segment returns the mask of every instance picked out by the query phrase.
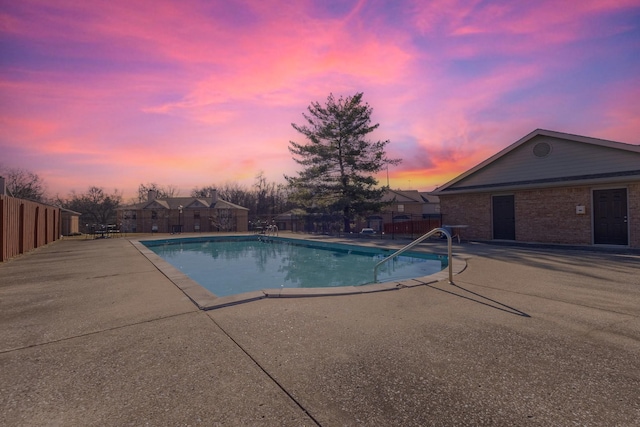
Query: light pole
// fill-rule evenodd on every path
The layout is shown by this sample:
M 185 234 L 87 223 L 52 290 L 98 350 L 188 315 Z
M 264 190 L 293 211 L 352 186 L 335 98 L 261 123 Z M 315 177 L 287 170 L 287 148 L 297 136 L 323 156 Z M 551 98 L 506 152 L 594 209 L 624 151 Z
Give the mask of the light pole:
M 181 231 L 182 224 L 181 226 L 181 218 L 183 207 L 184 206 L 180 205 L 178 207 L 179 214 L 178 223 L 178 233 L 181 233 L 182 229 Z

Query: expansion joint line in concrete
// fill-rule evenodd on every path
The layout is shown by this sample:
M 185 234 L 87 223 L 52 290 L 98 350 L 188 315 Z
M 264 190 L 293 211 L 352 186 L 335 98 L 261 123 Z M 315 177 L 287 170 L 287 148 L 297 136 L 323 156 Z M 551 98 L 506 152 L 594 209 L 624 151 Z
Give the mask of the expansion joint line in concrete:
M 75 339 L 112 331 L 145 324 L 190 314 L 199 313 L 199 311 L 191 311 L 182 313 L 159 317 L 142 321 L 113 327 L 85 333 L 62 338 L 58 339 L 29 345 L 21 347 L 17 347 L 9 349 L 0 350 L 0 354 L 4 354 L 16 351 L 48 345 L 67 341 Z
M 261 365 L 242 345 L 238 342 L 219 324 L 215 320 L 209 316 L 212 322 L 235 344 L 249 359 L 253 361 L 258 368 L 269 378 L 300 408 L 316 425 L 320 427 L 322 426 L 319 422 L 284 386 Z

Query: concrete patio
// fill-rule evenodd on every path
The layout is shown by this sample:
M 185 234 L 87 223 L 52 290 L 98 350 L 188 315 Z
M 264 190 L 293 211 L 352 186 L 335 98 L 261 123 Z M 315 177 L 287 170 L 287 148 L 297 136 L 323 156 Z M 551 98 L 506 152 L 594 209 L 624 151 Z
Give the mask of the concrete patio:
M 264 299 L 208 311 L 201 310 L 125 238 L 86 240 L 62 240 L 0 265 L 0 426 L 121 426 L 125 425 L 218 426 L 426 426 L 431 425 L 640 426 L 640 254 L 560 248 L 533 248 L 467 243 L 454 245 L 454 254 L 467 261 L 467 269 L 454 276 L 455 286 L 444 281 L 391 291 L 342 296 Z M 443 242 L 430 241 L 424 247 L 445 254 Z

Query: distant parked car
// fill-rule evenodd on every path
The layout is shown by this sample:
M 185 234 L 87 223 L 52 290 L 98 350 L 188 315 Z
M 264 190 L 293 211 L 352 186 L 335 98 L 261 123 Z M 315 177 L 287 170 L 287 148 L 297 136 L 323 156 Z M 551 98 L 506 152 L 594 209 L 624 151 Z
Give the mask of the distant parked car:
M 360 232 L 361 235 L 369 235 L 376 234 L 375 230 L 374 230 L 371 228 L 363 228 Z

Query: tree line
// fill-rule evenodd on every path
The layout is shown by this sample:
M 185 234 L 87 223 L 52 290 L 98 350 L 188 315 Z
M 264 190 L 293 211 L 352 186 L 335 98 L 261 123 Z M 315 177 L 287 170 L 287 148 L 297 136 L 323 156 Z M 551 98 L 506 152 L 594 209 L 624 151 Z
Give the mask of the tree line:
M 8 195 L 19 198 L 57 206 L 80 213 L 80 223 L 99 226 L 115 223 L 117 208 L 144 202 L 148 200 L 149 191 L 155 191 L 158 199 L 181 196 L 176 186 L 153 183 L 141 183 L 138 187 L 137 195 L 125 202 L 121 192 L 116 189 L 110 193 L 102 187 L 90 186 L 87 191 L 80 193 L 73 191 L 65 198 L 58 195 L 51 198 L 46 195 L 46 186 L 44 180 L 37 174 L 22 169 L 0 168 L 0 176 L 4 177 Z M 193 197 L 208 197 L 214 189 L 220 199 L 249 209 L 249 219 L 255 222 L 267 220 L 294 207 L 289 200 L 289 194 L 285 185 L 269 182 L 261 171 L 255 179 L 255 183 L 250 187 L 234 182 L 228 182 L 218 185 L 212 185 L 192 189 L 189 195 Z
M 284 176 L 286 184 L 278 184 L 267 180 L 262 171 L 258 173 L 252 186 L 248 187 L 232 182 L 195 188 L 190 192 L 190 197 L 208 197 L 214 189 L 220 199 L 248 208 L 250 221 L 263 221 L 295 208 L 303 208 L 307 213 L 328 214 L 341 219 L 343 231 L 349 232 L 355 216 L 381 211 L 385 204 L 379 200 L 387 189 L 378 185 L 375 175 L 390 165 L 398 165 L 402 160 L 387 157 L 385 149 L 389 141 L 372 141 L 366 138 L 380 126 L 371 122 L 372 108 L 364 101 L 362 92 L 352 96 L 335 98 L 331 93 L 324 104 L 312 102 L 303 115 L 303 124 L 292 123 L 292 127 L 304 137 L 304 142 L 289 141 L 289 149 L 294 161 L 301 167 L 296 175 Z M 47 203 L 78 212 L 83 224 L 107 225 L 115 221 L 117 209 L 124 206 L 122 194 L 117 189 L 108 194 L 103 187 L 92 186 L 84 193 L 73 192 L 66 198 L 57 196 L 47 199 L 45 182 L 36 174 L 22 169 L 4 168 L 0 164 L 0 176 L 4 176 L 8 193 L 12 196 Z M 179 197 L 179 191 L 172 185 L 163 186 L 156 183 L 140 183 L 136 197 L 128 201 L 127 205 L 146 201 L 150 190 L 156 191 L 156 198 Z

